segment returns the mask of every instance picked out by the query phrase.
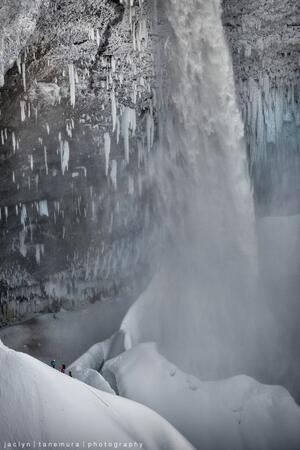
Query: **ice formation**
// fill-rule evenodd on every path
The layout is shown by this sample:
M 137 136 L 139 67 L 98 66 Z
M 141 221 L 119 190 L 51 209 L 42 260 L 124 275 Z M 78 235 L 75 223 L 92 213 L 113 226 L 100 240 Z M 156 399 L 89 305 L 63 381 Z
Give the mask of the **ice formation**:
M 130 150 L 130 136 L 134 136 L 135 135 L 136 127 L 136 113 L 135 109 L 126 106 L 123 111 L 122 114 L 122 134 L 124 142 L 125 159 L 127 163 L 129 162 Z
M 69 167 L 70 150 L 68 141 L 64 140 L 61 140 L 60 143 L 60 148 L 59 148 L 61 160 L 61 169 L 63 176 L 68 169 Z
M 48 205 L 48 204 L 47 200 L 40 200 L 37 205 L 38 213 L 42 216 L 49 216 Z
M 112 119 L 112 126 L 113 130 L 112 131 L 114 132 L 116 128 L 117 112 L 116 99 L 115 95 L 115 91 L 113 89 L 111 92 L 111 101 Z
M 70 94 L 70 98 L 71 106 L 75 107 L 76 97 L 76 92 L 75 87 L 76 89 L 75 76 L 75 69 L 73 64 L 69 64 L 68 67 L 69 76 Z
M 112 183 L 115 190 L 117 190 L 117 162 L 116 160 L 112 160 L 111 165 L 111 172 L 110 174 Z
M 106 176 L 108 176 L 109 164 L 110 153 L 111 147 L 111 141 L 109 133 L 106 132 L 104 135 L 104 142 L 105 160 L 105 172 Z
M 280 150 L 275 150 L 279 157 L 288 159 L 296 153 L 297 139 L 299 133 L 298 128 L 300 124 L 300 107 L 297 98 L 297 81 L 292 79 L 285 84 L 273 86 L 271 80 L 266 75 L 258 81 L 251 79 L 244 83 L 241 83 L 240 88 L 243 101 L 243 114 L 246 125 L 249 129 L 247 134 L 250 138 L 250 165 L 268 162 L 268 146 L 272 146 Z M 286 152 L 282 151 L 284 141 L 288 148 Z M 289 136 L 289 142 L 286 141 L 286 131 Z
M 21 117 L 21 122 L 24 122 L 26 118 L 26 102 L 24 101 L 20 101 L 20 105 Z

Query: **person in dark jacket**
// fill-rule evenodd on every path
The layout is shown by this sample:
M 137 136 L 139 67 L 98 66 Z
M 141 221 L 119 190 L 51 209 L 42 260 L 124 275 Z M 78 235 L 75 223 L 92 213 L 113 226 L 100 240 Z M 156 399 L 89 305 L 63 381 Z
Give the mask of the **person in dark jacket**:
M 55 369 L 56 367 L 56 361 L 55 360 L 51 360 L 50 365 L 51 363 L 51 367 Z
M 62 364 L 61 366 L 61 370 L 59 370 L 63 373 L 65 373 L 66 366 L 64 365 L 66 364 Z

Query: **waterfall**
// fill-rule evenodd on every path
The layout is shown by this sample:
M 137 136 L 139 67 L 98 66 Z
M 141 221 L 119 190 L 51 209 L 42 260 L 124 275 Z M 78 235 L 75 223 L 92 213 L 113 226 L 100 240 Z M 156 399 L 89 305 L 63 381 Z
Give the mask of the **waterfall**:
M 259 335 L 260 324 L 255 320 L 258 302 L 255 298 L 255 287 L 257 275 L 256 246 L 253 201 L 248 174 L 242 122 L 236 101 L 232 65 L 224 34 L 221 18 L 221 0 L 166 0 L 158 5 L 159 14 L 166 18 L 162 26 L 164 41 L 158 52 L 159 64 L 168 75 L 160 80 L 163 99 L 161 110 L 159 147 L 157 153 L 156 167 L 153 171 L 154 183 L 159 192 L 159 207 L 168 238 L 168 243 L 163 250 L 158 271 L 151 284 L 129 312 L 122 325 L 127 334 L 127 347 L 146 341 L 156 341 L 162 353 L 186 371 L 210 379 L 246 371 L 255 358 L 255 336 Z

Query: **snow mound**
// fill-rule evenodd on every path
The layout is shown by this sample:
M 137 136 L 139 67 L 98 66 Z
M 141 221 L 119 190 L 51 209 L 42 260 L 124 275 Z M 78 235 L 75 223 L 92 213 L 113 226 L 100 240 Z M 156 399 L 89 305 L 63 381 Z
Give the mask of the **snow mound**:
M 85 369 L 79 366 L 75 366 L 72 371 L 72 376 L 77 379 L 99 390 L 115 395 L 115 393 L 107 381 L 103 378 L 101 374 L 95 370 L 87 368 Z
M 169 421 L 199 449 L 211 450 L 222 449 L 239 450 L 243 449 L 252 450 L 295 450 L 300 448 L 300 410 L 288 392 L 283 387 L 262 385 L 250 377 L 242 375 L 219 381 L 202 382 L 195 377 L 185 374 L 159 354 L 154 343 L 143 343 L 105 363 L 103 374 L 110 382 L 114 383 L 120 395 L 135 400 L 155 410 Z
M 88 448 L 87 442 L 119 442 L 117 449 L 125 446 L 121 443 L 141 443 L 143 449 L 155 450 L 168 449 L 188 450 L 193 448 L 175 429 L 156 413 L 143 406 L 132 401 L 99 391 L 53 369 L 25 354 L 13 351 L 0 344 L 0 448 L 4 447 L 4 442 L 76 442 L 80 444 L 77 448 Z

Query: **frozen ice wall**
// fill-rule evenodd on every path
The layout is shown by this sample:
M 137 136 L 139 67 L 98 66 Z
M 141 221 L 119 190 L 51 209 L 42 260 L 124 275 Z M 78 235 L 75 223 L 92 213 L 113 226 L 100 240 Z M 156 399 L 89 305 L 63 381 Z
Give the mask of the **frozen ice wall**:
M 248 138 L 249 158 L 251 174 L 254 182 L 257 208 L 259 215 L 278 214 L 293 214 L 299 211 L 300 171 L 300 154 L 299 150 L 300 134 L 299 78 L 291 73 L 289 79 L 277 80 L 275 84 L 267 75 L 261 76 L 259 80 L 250 79 L 240 83 L 242 112 L 246 128 L 246 134 Z
M 128 330 L 128 347 L 140 341 L 156 340 L 160 349 L 167 357 L 186 370 L 204 378 L 222 377 L 234 373 L 250 373 L 257 361 L 256 351 L 263 353 L 261 333 L 270 318 L 255 295 L 257 272 L 253 203 L 248 174 L 242 122 L 236 102 L 231 60 L 224 37 L 220 1 L 189 1 L 169 0 L 158 4 L 159 14 L 167 16 L 167 27 L 164 23 L 165 40 L 159 53 L 161 67 L 166 68 L 169 83 L 162 82 L 163 104 L 161 111 L 161 130 L 159 154 L 154 179 L 159 189 L 162 214 L 168 230 L 169 242 L 161 261 L 161 269 L 149 287 L 125 319 L 124 328 Z
M 251 174 L 254 189 L 256 213 L 260 216 L 294 214 L 300 212 L 299 195 L 300 184 L 299 159 L 299 27 L 299 2 L 292 0 L 251 0 L 224 0 L 223 22 L 232 55 L 237 88 L 240 98 L 247 139 Z

